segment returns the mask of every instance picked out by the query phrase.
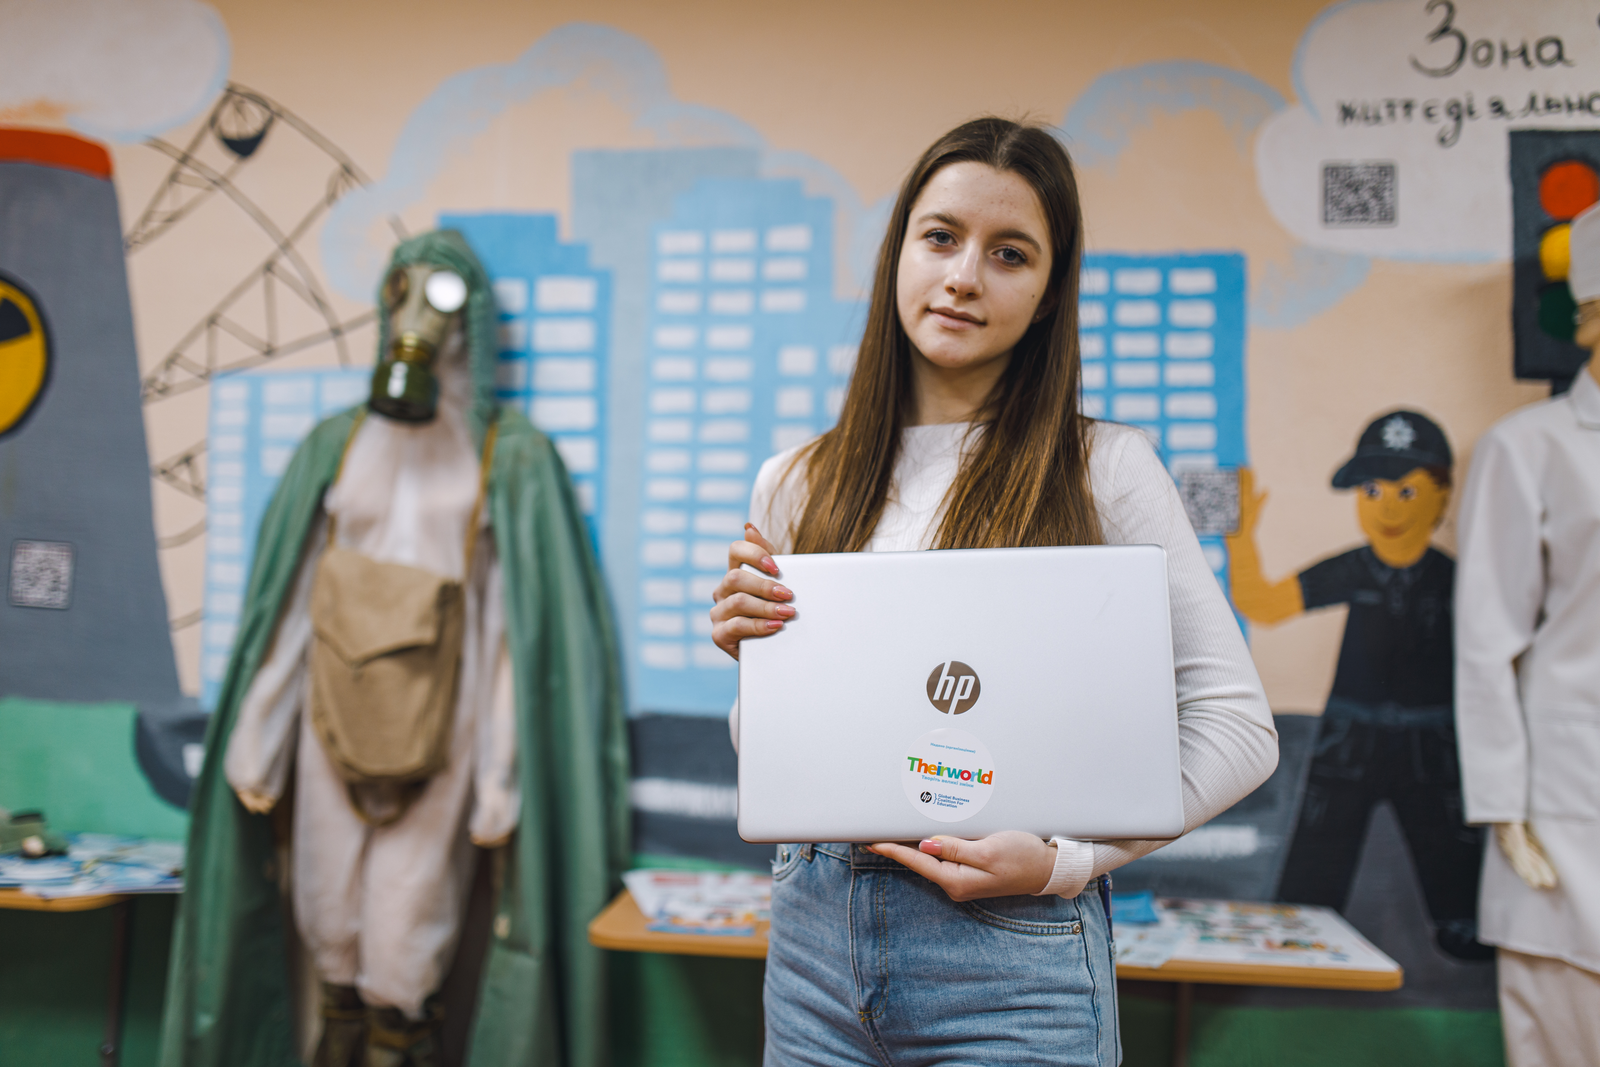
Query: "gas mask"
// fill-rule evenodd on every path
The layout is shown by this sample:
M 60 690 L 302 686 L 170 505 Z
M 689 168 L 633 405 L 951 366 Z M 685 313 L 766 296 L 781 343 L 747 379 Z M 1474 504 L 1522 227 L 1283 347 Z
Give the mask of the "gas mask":
M 423 262 L 395 268 L 385 281 L 382 292 L 383 313 L 389 316 L 390 349 L 381 357 L 372 379 L 369 406 L 374 412 L 404 422 L 425 422 L 433 419 L 438 407 L 439 383 L 433 367 L 439 349 L 468 297 L 468 286 L 461 276 L 451 270 Z

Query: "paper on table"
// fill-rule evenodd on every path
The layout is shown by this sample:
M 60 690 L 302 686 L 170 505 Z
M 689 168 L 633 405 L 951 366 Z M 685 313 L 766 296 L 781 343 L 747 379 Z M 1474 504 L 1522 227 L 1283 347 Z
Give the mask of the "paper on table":
M 35 859 L 14 856 L 0 858 L 0 887 L 32 887 L 53 883 L 70 883 L 78 873 L 79 864 L 70 859 L 55 857 Z
M 662 869 L 640 869 L 624 873 L 624 881 L 646 919 L 648 929 L 660 932 L 750 936 L 754 934 L 756 922 L 770 917 L 771 876 L 742 873 L 699 872 Z
M 184 843 L 114 835 L 84 833 L 65 835 L 69 844 L 68 856 L 33 859 L 10 857 L 0 860 L 0 886 L 20 887 L 30 895 L 46 898 L 58 898 L 117 893 L 171 893 L 183 890 Z
M 1164 898 L 1157 903 L 1160 924 L 1123 934 L 1117 938 L 1118 962 L 1132 966 L 1159 967 L 1169 959 L 1232 964 L 1260 964 L 1372 971 L 1395 970 L 1398 965 L 1364 938 L 1332 909 L 1318 906 Z
M 1136 927 L 1120 926 L 1115 929 L 1116 963 L 1149 968 L 1157 968 L 1168 961 L 1184 939 L 1184 931 L 1174 922 L 1164 922 L 1156 924 L 1144 924 Z
M 116 835 L 88 833 L 68 834 L 70 858 L 86 863 L 102 862 L 141 866 L 159 870 L 171 875 L 177 875 L 183 872 L 185 860 L 185 842 Z
M 45 898 L 58 898 L 107 894 L 153 893 L 171 893 L 182 892 L 183 878 L 169 875 L 157 869 L 136 865 L 102 863 L 83 870 L 70 883 L 56 883 L 28 887 L 29 894 Z

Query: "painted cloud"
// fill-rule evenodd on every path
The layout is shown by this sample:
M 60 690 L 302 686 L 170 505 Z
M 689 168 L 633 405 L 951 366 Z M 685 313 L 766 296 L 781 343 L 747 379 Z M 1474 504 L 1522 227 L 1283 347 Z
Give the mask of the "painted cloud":
M 221 18 L 212 8 L 194 0 L 8 0 L 4 7 L 0 47 L 0 120 L 40 123 L 62 122 L 87 135 L 115 142 L 136 142 L 189 120 L 211 103 L 225 82 L 230 57 L 229 40 Z
M 1487 261 L 1509 258 L 1511 232 L 1508 175 L 1508 129 L 1521 128 L 1600 127 L 1600 39 L 1588 7 L 1561 0 L 1350 0 L 1327 9 L 1308 29 L 1296 53 L 1294 77 L 1299 103 L 1266 120 L 1256 143 L 1256 167 L 1261 190 L 1274 216 L 1303 242 L 1324 249 L 1397 259 Z
M 513 61 L 468 69 L 446 79 L 407 117 L 380 181 L 351 192 L 334 207 L 321 236 L 321 253 L 332 285 L 351 300 L 368 301 L 393 243 L 387 220 L 421 199 L 443 168 L 507 108 L 548 89 L 587 82 L 633 114 L 637 126 L 652 132 L 660 146 L 739 145 L 761 151 L 763 176 L 800 178 L 811 191 L 833 197 L 849 244 L 849 260 L 858 284 L 869 278 L 891 200 L 865 206 L 856 190 L 833 167 L 809 155 L 772 148 L 758 131 L 729 112 L 682 102 L 673 97 L 661 58 L 647 41 L 613 27 L 574 21 L 551 30 Z

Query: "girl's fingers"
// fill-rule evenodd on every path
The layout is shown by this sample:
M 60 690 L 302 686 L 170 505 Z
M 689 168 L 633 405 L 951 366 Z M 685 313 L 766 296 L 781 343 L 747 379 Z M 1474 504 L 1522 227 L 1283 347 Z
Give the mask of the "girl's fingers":
M 734 658 L 738 660 L 738 650 L 740 641 L 746 638 L 767 636 L 782 628 L 783 621 L 744 617 L 738 617 L 715 624 L 712 631 L 713 642 Z
M 765 552 L 769 554 L 777 554 L 779 550 L 767 540 L 753 523 L 745 523 L 745 541 L 756 544 Z
M 713 642 L 735 659 L 739 658 L 739 642 L 746 638 L 767 636 L 783 628 L 784 622 L 796 614 L 795 608 L 784 602 L 793 599 L 793 592 L 779 583 L 761 575 L 779 576 L 779 568 L 771 556 L 778 551 L 753 524 L 745 524 L 745 539 L 730 544 L 728 558 L 729 570 L 713 593 L 714 604 L 710 611 Z M 746 570 L 746 566 L 754 568 L 759 574 Z
M 737 592 L 717 602 L 710 611 L 713 622 L 721 622 L 740 617 L 763 619 L 788 619 L 795 615 L 795 609 L 789 604 L 769 600 L 744 592 Z
M 772 560 L 769 549 L 748 540 L 743 540 L 729 543 L 729 569 L 735 569 L 743 565 L 753 566 L 764 573 L 777 577 L 778 571 L 776 563 Z
M 953 861 L 942 860 L 918 850 L 894 843 L 881 843 L 870 846 L 874 852 L 895 860 L 939 886 L 952 900 L 963 901 L 993 895 L 997 881 L 993 875 L 979 868 Z
M 785 601 L 793 599 L 793 594 L 791 590 L 777 582 L 766 579 L 742 569 L 733 569 L 728 572 L 715 590 L 713 599 L 718 603 L 737 594 L 742 593 L 764 600 Z
M 940 885 L 944 886 L 944 864 L 940 859 L 896 843 L 880 843 L 870 846 L 873 852 L 894 860 Z
M 921 841 L 916 848 L 894 843 L 881 843 L 871 846 L 872 851 L 895 860 L 939 886 L 956 902 L 1037 892 L 1048 885 L 1055 860 L 1054 851 L 1041 839 L 1019 831 L 1004 831 L 975 841 L 942 835 Z
M 749 616 L 739 616 L 738 619 L 726 619 L 710 629 L 713 637 L 721 637 L 726 641 L 738 642 L 740 637 L 765 637 L 770 633 L 775 633 L 782 629 L 782 619 L 753 619 Z

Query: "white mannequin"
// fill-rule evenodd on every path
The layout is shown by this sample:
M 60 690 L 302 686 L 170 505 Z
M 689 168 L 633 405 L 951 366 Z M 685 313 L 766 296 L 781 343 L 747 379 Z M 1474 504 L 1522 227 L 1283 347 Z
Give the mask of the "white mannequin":
M 1568 392 L 1513 412 L 1483 434 L 1475 447 L 1458 521 L 1460 551 L 1456 587 L 1456 713 L 1467 821 L 1494 826 L 1496 846 L 1485 853 L 1479 905 L 1479 938 L 1497 948 L 1499 999 L 1509 1067 L 1593 1067 L 1600 1060 L 1600 675 L 1592 641 L 1600 626 L 1600 559 L 1592 547 L 1600 519 L 1600 368 L 1593 357 L 1600 354 L 1600 208 L 1592 208 L 1571 223 L 1568 283 L 1578 307 L 1575 339 L 1593 355 Z
M 1548 889 L 1557 887 L 1559 879 L 1542 845 L 1528 822 L 1494 824 L 1496 841 L 1519 877 L 1531 887 L 1537 889 Z
M 446 335 L 435 369 L 441 387 L 436 417 L 425 423 L 405 423 L 373 414 L 361 422 L 323 508 L 337 520 L 338 542 L 374 559 L 420 567 L 466 583 L 466 621 L 449 762 L 397 821 L 377 828 L 362 820 L 309 722 L 307 703 L 311 586 L 327 535 L 327 518 L 319 518 L 310 535 L 269 652 L 253 679 L 225 754 L 225 772 L 242 804 L 255 813 L 271 812 L 291 788 L 296 794 L 291 841 L 294 923 L 323 983 L 324 1028 L 313 1062 L 317 1067 L 400 1063 L 398 1051 L 358 1047 L 367 1030 L 379 1024 L 429 1043 L 439 1021 L 433 1001 L 451 961 L 464 918 L 475 858 L 473 847 L 495 848 L 509 840 L 520 812 L 511 667 L 504 639 L 503 580 L 486 514 L 468 531 L 479 479 L 479 457 L 468 428 L 472 386 L 464 335 L 458 325 Z M 367 1022 L 348 1021 L 349 1034 L 329 1022 L 336 995 Z M 478 538 L 470 575 L 463 572 L 467 536 Z M 405 1064 L 433 1063 L 412 1047 Z
M 1542 844 L 1528 822 L 1494 823 L 1495 840 L 1517 875 L 1533 889 L 1553 889 L 1559 884 L 1559 877 Z M 1591 356 L 1584 371 L 1600 385 L 1600 361 L 1594 358 L 1600 351 L 1600 296 L 1582 300 L 1578 307 L 1575 343 L 1590 352 Z
M 1559 884 L 1559 875 L 1532 827 L 1528 822 L 1494 823 L 1495 840 L 1517 875 L 1533 889 L 1553 889 Z M 1584 371 L 1600 385 L 1600 361 L 1593 357 L 1600 352 L 1600 296 L 1581 301 L 1578 308 L 1575 343 L 1592 353 Z

